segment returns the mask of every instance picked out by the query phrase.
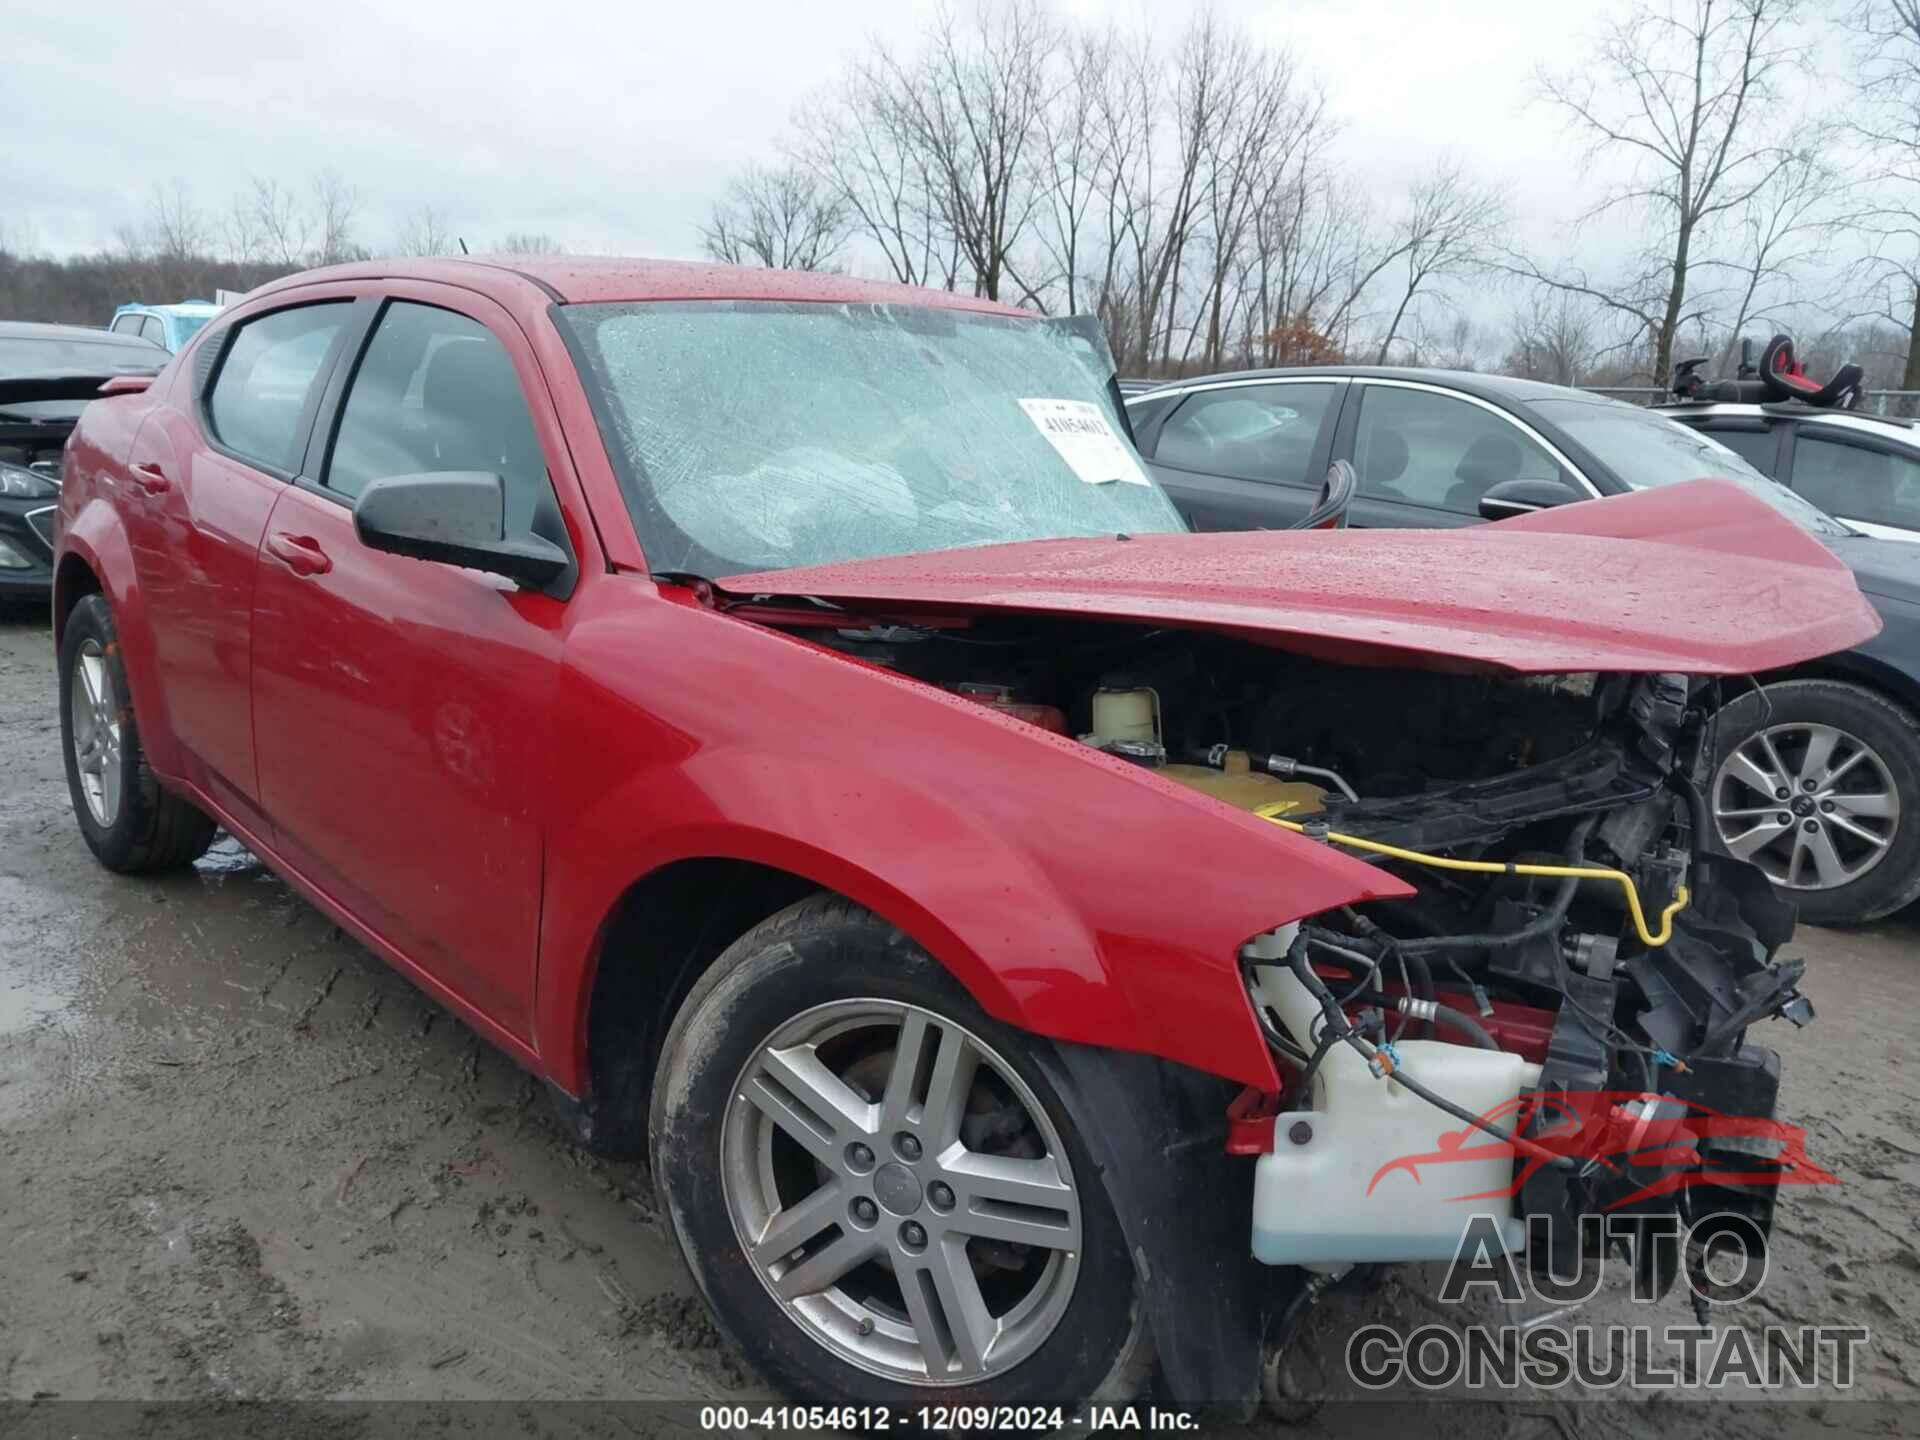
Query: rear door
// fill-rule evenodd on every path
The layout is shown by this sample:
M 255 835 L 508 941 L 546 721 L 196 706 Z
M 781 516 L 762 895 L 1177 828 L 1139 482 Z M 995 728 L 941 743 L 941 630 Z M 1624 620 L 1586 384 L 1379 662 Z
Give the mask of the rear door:
M 1382 379 L 1356 379 L 1339 430 L 1334 452 L 1354 463 L 1358 484 L 1347 522 L 1352 526 L 1399 528 L 1454 527 L 1482 522 L 1479 501 L 1495 484 L 1514 479 L 1559 480 L 1586 494 L 1596 493 L 1534 430 L 1489 401 L 1425 383 Z
M 207 338 L 165 404 L 156 407 L 132 442 L 120 505 L 152 630 L 156 668 L 168 727 L 179 746 L 178 769 L 247 826 L 261 827 L 249 692 L 252 658 L 251 622 L 259 550 L 271 508 L 300 468 L 323 386 L 351 328 L 352 296 L 336 291 L 246 316 Z
M 564 600 L 489 574 L 370 550 L 355 535 L 352 504 L 371 480 L 410 472 L 487 470 L 504 476 L 508 533 L 538 533 L 579 554 L 559 507 L 550 473 L 572 473 L 532 350 L 510 316 L 487 300 L 453 288 L 396 281 L 356 356 L 337 371 L 301 477 L 282 491 L 266 531 L 254 615 L 253 715 L 263 800 L 286 856 L 389 945 L 517 1038 L 529 1035 L 542 877 L 542 823 L 548 791 Z
M 1920 450 L 1858 429 L 1803 420 L 1792 427 L 1785 468 L 1792 488 L 1824 510 L 1875 536 L 1911 541 L 1920 540 Z
M 1323 380 L 1275 380 L 1225 383 L 1193 390 L 1172 407 L 1144 438 L 1150 467 L 1173 501 L 1195 530 L 1285 529 L 1304 516 L 1318 499 L 1328 465 L 1332 434 L 1346 381 L 1331 378 Z

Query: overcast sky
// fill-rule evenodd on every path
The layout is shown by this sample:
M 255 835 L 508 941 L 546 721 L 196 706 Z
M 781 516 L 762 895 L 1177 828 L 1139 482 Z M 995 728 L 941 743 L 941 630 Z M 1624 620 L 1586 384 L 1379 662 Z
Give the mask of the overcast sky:
M 796 101 L 831 75 L 842 55 L 872 32 L 908 40 L 933 7 L 910 0 L 720 0 L 499 6 L 473 0 L 339 1 L 329 6 L 268 0 L 95 1 L 19 6 L 8 21 L 0 68 L 0 109 L 8 117 L 1 221 L 11 242 L 57 253 L 106 247 L 119 226 L 140 220 L 156 182 L 188 181 L 202 206 L 216 211 L 255 174 L 299 183 L 330 166 L 361 191 L 360 242 L 381 249 L 409 212 L 430 204 L 477 244 L 513 231 L 548 231 L 577 249 L 672 256 L 697 254 L 697 225 L 729 173 L 772 146 Z M 1553 117 L 1525 105 L 1535 62 L 1564 63 L 1578 51 L 1559 7 L 1530 0 L 1224 0 L 1216 8 L 1262 36 L 1290 43 L 1325 79 L 1364 177 L 1385 188 L 1444 149 L 1469 157 L 1487 176 L 1512 179 L 1535 224 L 1570 210 L 1578 194 Z M 1175 0 L 1061 0 L 1067 14 L 1151 22 L 1170 36 L 1186 16 Z

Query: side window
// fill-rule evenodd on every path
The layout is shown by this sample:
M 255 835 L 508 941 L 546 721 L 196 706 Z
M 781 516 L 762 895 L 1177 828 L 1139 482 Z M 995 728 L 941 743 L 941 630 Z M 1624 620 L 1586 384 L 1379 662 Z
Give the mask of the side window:
M 1237 386 L 1200 392 L 1189 397 L 1161 428 L 1153 457 L 1156 462 L 1207 473 L 1304 485 L 1309 483 L 1309 468 L 1320 429 L 1335 392 L 1335 384 L 1305 383 L 1298 384 Z
M 289 473 L 298 467 L 304 437 L 296 433 L 308 399 L 333 342 L 346 321 L 349 307 L 345 302 L 331 302 L 272 312 L 241 324 L 226 348 L 206 403 L 214 435 L 231 450 L 271 468 Z
M 141 332 L 141 327 L 144 317 L 137 314 L 127 314 L 119 317 L 113 322 L 112 329 L 114 333 L 137 335 Z
M 501 474 L 506 488 L 506 533 L 530 534 L 537 509 L 552 493 L 535 430 L 509 355 L 496 337 L 483 325 L 464 315 L 424 304 L 396 301 L 387 306 L 364 352 L 347 395 L 323 484 L 353 498 L 372 480 L 388 476 L 439 471 L 485 471 Z
M 1480 499 L 1493 485 L 1513 479 L 1557 479 L 1561 473 L 1553 457 L 1509 420 L 1498 413 L 1465 400 L 1428 391 L 1381 385 L 1364 385 L 1353 456 L 1360 495 L 1393 502 L 1409 503 L 1476 516 Z
M 1762 430 L 1738 429 L 1719 427 L 1701 427 L 1700 433 L 1733 451 L 1762 474 L 1771 477 L 1775 473 L 1778 451 L 1777 436 L 1772 429 Z
M 1911 458 L 1818 437 L 1802 427 L 1795 441 L 1793 455 L 1793 488 L 1830 514 L 1866 522 L 1920 530 L 1920 464 Z
M 164 326 L 158 317 L 149 315 L 143 318 L 140 329 L 142 337 L 164 348 L 166 344 L 166 336 Z

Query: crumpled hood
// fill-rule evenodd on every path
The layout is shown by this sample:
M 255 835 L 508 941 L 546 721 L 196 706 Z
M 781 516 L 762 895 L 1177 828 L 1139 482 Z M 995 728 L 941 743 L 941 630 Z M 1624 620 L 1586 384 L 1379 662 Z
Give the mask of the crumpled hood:
M 1459 529 L 1217 533 L 1036 541 L 750 574 L 719 582 L 726 594 L 807 596 L 899 614 L 1005 611 L 1193 626 L 1270 639 L 1290 650 L 1336 660 L 1449 668 L 1481 665 L 1522 672 L 1613 671 L 1748 675 L 1844 650 L 1875 635 L 1882 624 L 1842 560 L 1773 509 L 1729 482 L 1709 479 L 1556 508 L 1489 525 Z
M 102 385 L 129 377 L 152 378 L 169 357 L 156 350 L 157 363 L 150 369 L 123 369 L 100 373 L 65 371 L 7 377 L 0 376 L 0 404 L 75 399 L 89 401 L 100 397 Z

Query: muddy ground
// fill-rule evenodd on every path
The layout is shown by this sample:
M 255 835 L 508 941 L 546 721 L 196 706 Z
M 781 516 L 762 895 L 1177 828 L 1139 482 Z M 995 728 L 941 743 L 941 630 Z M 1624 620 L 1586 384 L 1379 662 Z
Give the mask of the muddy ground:
M 533 1081 L 334 927 L 229 841 L 189 873 L 155 883 L 113 877 L 91 862 L 68 810 L 45 620 L 0 620 L 0 1398 L 516 1400 L 764 1396 L 712 1329 L 664 1229 L 643 1169 L 595 1161 L 566 1142 Z M 1920 913 L 1858 933 L 1802 932 L 1819 1022 L 1804 1033 L 1774 1023 L 1764 1037 L 1785 1053 L 1785 1114 L 1808 1128 L 1810 1153 L 1845 1183 L 1784 1196 L 1772 1274 L 1738 1322 L 1865 1323 L 1872 1331 L 1853 1395 L 1914 1402 L 1920 1390 Z M 1779 1412 L 1692 1404 L 1586 1408 L 1557 1398 L 1504 1417 L 1500 1434 L 1732 1433 L 1777 1428 Z M 1400 1324 L 1459 1320 L 1427 1298 L 1428 1276 L 1415 1270 L 1322 1306 L 1311 1333 L 1338 1337 L 1364 1317 Z M 1826 1429 L 1913 1430 L 1920 1408 L 1856 1407 L 1823 1392 L 1794 1412 Z M 1578 1318 L 1641 1322 L 1620 1281 Z M 1654 1314 L 1656 1324 L 1686 1324 L 1691 1312 L 1675 1297 Z

